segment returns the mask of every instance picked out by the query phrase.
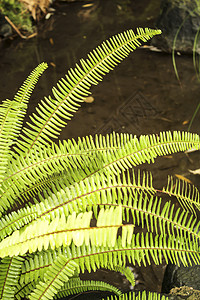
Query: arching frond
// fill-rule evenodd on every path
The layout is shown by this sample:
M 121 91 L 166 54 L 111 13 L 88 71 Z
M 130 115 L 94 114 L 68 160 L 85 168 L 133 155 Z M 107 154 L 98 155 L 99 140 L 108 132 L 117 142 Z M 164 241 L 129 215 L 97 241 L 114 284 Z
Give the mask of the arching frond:
M 168 264 L 169 261 L 179 265 L 181 261 L 185 265 L 191 265 L 192 263 L 199 264 L 200 255 L 198 243 L 181 237 L 175 239 L 169 236 L 158 235 L 154 236 L 152 233 L 142 234 L 132 234 L 131 241 L 126 241 L 122 242 L 120 236 L 113 247 L 107 246 L 92 246 L 90 243 L 87 247 L 84 243 L 81 247 L 76 247 L 73 243 L 69 248 L 69 246 L 53 251 L 58 251 L 58 256 L 50 266 L 47 260 L 48 265 L 44 274 L 44 280 L 37 286 L 34 295 L 39 295 L 36 291 L 37 290 L 39 294 L 42 290 L 42 296 L 45 289 L 50 287 L 52 282 L 57 279 L 57 274 L 71 262 L 76 262 L 76 268 L 83 272 L 87 269 L 90 273 L 91 270 L 96 271 L 96 269 L 101 267 L 106 268 L 109 266 L 125 266 L 128 258 L 129 263 L 137 264 L 151 264 L 152 260 L 156 264 L 162 263 L 164 258 Z M 60 267 L 56 268 L 55 261 L 59 260 L 59 256 L 63 258 Z M 42 259 L 43 266 L 40 267 L 44 268 L 44 260 Z M 41 270 L 40 269 L 37 262 L 37 270 Z M 57 271 L 53 272 L 55 267 Z M 36 260 L 33 258 L 32 263 Z M 43 256 L 45 254 L 39 253 Z M 58 286 L 62 287 L 62 284 Z
M 108 169 L 117 174 L 121 172 L 121 170 L 125 170 L 144 163 L 154 163 L 155 159 L 160 156 L 168 155 L 174 153 L 185 151 L 189 149 L 200 149 L 200 138 L 198 134 L 193 134 L 188 132 L 172 131 L 174 132 L 167 131 L 165 132 L 161 132 L 156 135 L 141 135 L 139 138 L 135 137 L 132 139 L 121 148 L 116 151 L 113 151 L 112 155 L 107 155 L 103 150 L 100 159 L 104 163 L 99 166 L 97 172 L 106 172 Z
M 134 137 L 130 134 L 120 134 L 113 132 L 112 134 L 108 134 L 104 136 L 100 135 L 94 137 L 88 136 L 82 138 L 78 138 L 77 142 L 69 140 L 66 147 L 71 153 L 77 153 L 81 150 L 81 154 L 84 158 L 84 161 L 81 166 L 81 168 L 75 169 L 68 169 L 67 172 L 54 173 L 53 175 L 43 179 L 43 181 L 36 182 L 35 184 L 24 191 L 19 195 L 19 198 L 23 198 L 27 200 L 33 198 L 39 191 L 44 190 L 48 187 L 54 189 L 53 186 L 61 185 L 66 187 L 74 183 L 82 180 L 89 175 L 94 172 L 97 168 L 95 161 L 90 157 L 93 157 L 95 152 L 100 153 L 103 151 L 114 151 L 122 147 Z
M 81 253 L 87 253 L 94 256 L 98 253 L 98 250 L 105 250 L 110 248 L 106 247 L 102 247 L 98 246 L 97 247 L 85 246 L 85 245 L 78 249 L 78 253 L 73 253 L 70 247 L 64 247 L 57 248 L 53 250 L 42 251 L 39 253 L 29 254 L 26 259 L 22 266 L 22 271 L 19 282 L 22 287 L 27 285 L 31 280 L 31 282 L 40 280 L 44 281 L 44 275 L 55 259 L 61 254 L 71 258 L 77 258 L 77 255 L 81 255 Z M 113 271 L 120 272 L 125 276 L 132 286 L 136 285 L 135 284 L 135 280 L 134 275 L 129 267 L 126 267 L 122 261 L 120 263 L 112 261 L 112 265 L 108 264 L 104 264 L 99 261 L 97 256 L 95 260 L 99 268 L 100 266 Z M 86 270 L 91 271 L 91 267 L 89 267 L 90 263 L 87 263 L 87 258 L 85 259 L 87 267 L 82 266 L 82 273 Z M 94 264 L 93 262 L 93 267 L 96 268 Z M 83 250 L 79 250 L 79 249 L 83 248 Z M 80 274 L 80 269 L 79 272 Z
M 196 208 L 200 211 L 200 195 L 198 189 L 194 186 L 184 181 L 179 179 L 175 179 L 170 176 L 168 178 L 168 182 L 167 186 L 163 188 L 163 192 L 168 194 L 171 196 L 175 196 L 186 211 L 190 211 L 190 212 L 195 214 L 195 212 L 194 208 Z
M 86 280 L 81 280 L 78 278 L 73 278 L 75 279 L 71 279 L 66 283 L 64 285 L 54 298 L 57 299 L 58 299 L 66 297 L 70 295 L 73 295 L 89 291 L 105 291 L 114 293 L 119 296 L 123 295 L 122 294 L 116 287 L 110 284 L 100 281 L 96 281 L 90 280 L 92 281 Z
M 0 220 L 0 237 L 1 239 L 34 220 L 45 216 L 46 219 L 53 220 L 54 216 L 63 214 L 67 217 L 70 213 L 74 212 L 86 211 L 86 209 L 93 209 L 92 206 L 109 203 L 114 204 L 123 202 L 124 207 L 133 196 L 136 190 L 144 190 L 150 193 L 154 194 L 154 189 L 152 185 L 152 179 L 150 175 L 143 173 L 142 179 L 140 179 L 140 174 L 136 179 L 134 173 L 131 175 L 123 173 L 122 179 L 121 177 L 107 172 L 108 177 L 103 174 L 94 174 L 94 177 L 88 178 L 81 182 L 81 188 L 79 182 L 71 186 L 67 187 L 62 186 L 60 187 L 56 186 L 52 187 L 52 191 L 46 192 L 44 200 L 41 196 L 41 202 L 34 205 L 32 204 L 9 214 Z
M 39 78 L 44 71 L 47 67 L 47 63 L 42 63 L 32 71 L 20 88 L 14 97 L 13 101 L 9 100 L 4 100 L 0 106 L 0 145 L 1 143 L 0 152 L 0 182 L 1 182 L 7 169 L 7 166 L 9 162 L 9 156 L 11 155 L 10 148 L 16 142 L 22 127 L 23 122 L 24 118 L 27 108 L 27 104 L 30 96 Z
M 39 282 L 38 284 L 29 297 L 30 300 L 41 300 L 52 299 L 53 297 L 64 284 L 64 283 L 68 281 L 70 277 L 72 277 L 77 266 L 77 264 L 73 261 L 69 261 L 69 259 L 62 255 L 59 255 L 57 259 L 54 261 L 52 265 L 46 273 L 45 276 L 45 282 Z
M 56 173 L 59 173 L 65 170 L 68 170 L 68 180 L 70 184 L 81 180 L 97 170 L 100 166 L 102 164 L 98 158 L 98 163 L 95 159 L 96 153 L 102 153 L 102 151 L 108 152 L 112 152 L 124 146 L 132 137 L 132 135 L 123 134 L 119 135 L 114 133 L 104 137 L 100 136 L 94 140 L 91 136 L 86 138 L 80 139 L 77 143 L 73 140 L 69 140 L 59 144 L 60 145 L 53 144 L 42 150 L 33 152 L 25 159 L 22 157 L 17 157 L 15 161 L 7 167 L 9 171 L 2 184 L 0 196 L 1 201 L 0 210 L 2 212 L 11 206 L 18 197 L 23 201 L 23 197 L 20 196 L 38 185 L 38 175 L 40 175 L 40 181 L 48 178 Z
M 18 102 L 19 103 L 25 103 L 27 104 L 34 89 L 40 77 L 48 67 L 47 63 L 43 63 L 45 62 L 41 63 L 35 68 L 34 69 L 20 87 L 14 97 L 14 101 Z
M 114 271 L 119 272 L 123 274 L 130 283 L 133 288 L 135 285 L 135 278 L 134 274 L 131 269 L 130 267 L 127 267 L 119 265 L 118 266 L 114 266 L 113 270 L 116 270 Z
M 35 289 L 37 283 L 38 285 L 39 281 L 31 281 L 26 284 L 22 285 L 18 283 L 16 286 L 15 299 L 19 300 L 23 299 L 28 296 L 31 292 L 32 291 Z
M 132 292 L 126 293 L 120 296 L 112 296 L 105 298 L 107 299 L 103 298 L 102 300 L 166 300 L 170 299 L 168 297 L 154 292 L 139 291 L 137 292 Z
M 24 229 L 15 232 L 10 236 L 4 239 L 0 244 L 0 255 L 1 257 L 17 255 L 23 255 L 27 252 L 31 253 L 44 248 L 46 251 L 49 247 L 53 249 L 65 245 L 70 245 L 72 240 L 76 246 L 81 246 L 84 242 L 88 245 L 90 241 L 92 245 L 114 245 L 116 241 L 118 229 L 122 224 L 122 210 L 121 206 L 115 207 L 117 208 L 112 207 L 109 209 L 104 210 L 104 208 L 100 209 L 95 227 L 89 227 L 92 219 L 92 212 L 87 212 L 76 215 L 75 211 L 66 220 L 64 215 L 56 218 L 50 223 L 44 219 L 30 224 Z M 131 232 L 132 234 L 134 225 L 123 225 L 127 227 L 124 235 L 131 237 Z
M 11 154 L 11 147 L 18 136 L 21 123 L 20 121 L 21 121 L 19 117 L 24 113 L 26 109 L 26 105 L 23 103 L 19 103 L 15 101 L 6 100 L 5 99 L 0 106 L 0 143 L 1 147 L 0 148 L 0 181 L 1 183 L 3 179 L 7 170 L 8 164 L 10 160 Z
M 138 28 L 136 35 L 131 29 L 125 32 L 117 35 L 104 42 L 94 50 L 88 54 L 88 58 L 85 60 L 81 59 L 79 66 L 77 63 L 75 69 L 70 69 L 65 79 L 61 78 L 57 84 L 57 87 L 52 89 L 54 99 L 50 96 L 41 101 L 37 109 L 37 113 L 30 116 L 32 123 L 28 123 L 29 128 L 24 128 L 22 136 L 21 135 L 22 140 L 18 142 L 18 152 L 30 152 L 34 147 L 42 144 L 46 144 L 54 138 L 58 137 L 62 128 L 67 124 L 66 121 L 70 120 L 74 112 L 76 112 L 84 98 L 88 96 L 91 85 L 95 85 L 102 80 L 103 76 L 108 73 L 135 49 L 142 44 L 140 42 L 145 42 L 162 31 L 156 30 Z
M 85 178 L 92 176 L 96 173 L 112 171 L 113 173 L 118 174 L 122 171 L 134 166 L 147 162 L 149 163 L 154 161 L 156 157 L 187 150 L 192 148 L 199 149 L 200 142 L 200 138 L 197 134 L 193 134 L 186 132 L 178 132 L 162 132 L 158 135 L 141 136 L 139 139 L 135 137 L 128 142 L 123 147 L 115 149 L 111 144 L 110 149 L 100 150 L 98 144 L 96 152 L 94 149 L 87 149 L 87 144 L 85 150 L 80 149 L 80 144 L 76 144 L 71 150 L 69 146 L 74 144 L 70 141 L 61 143 L 59 147 L 54 144 L 53 148 L 48 147 L 43 150 L 40 148 L 40 152 L 34 151 L 26 159 L 18 158 L 15 163 L 10 167 L 10 171 L 8 175 L 4 180 L 2 186 L 2 192 L 0 195 L 1 202 L 0 209 L 2 212 L 7 208 L 11 206 L 14 201 L 20 194 L 20 193 L 28 188 L 36 182 L 39 173 L 41 180 L 56 172 L 60 172 L 66 169 L 76 169 L 80 171 L 85 164 L 84 156 L 87 159 L 93 153 L 92 160 L 92 164 L 85 168 L 88 171 Z
M 7 216 L 1 219 L 0 226 L 0 235 L 2 239 L 7 235 L 11 235 L 1 243 L 2 248 L 6 240 L 12 240 L 11 244 L 21 241 L 23 245 L 27 238 L 21 240 L 20 232 L 27 232 L 30 236 L 32 233 L 32 243 L 37 236 L 37 228 L 42 227 L 45 232 L 41 231 L 40 234 L 48 234 L 50 239 L 51 233 L 49 223 L 54 221 L 59 228 L 57 232 L 53 230 L 51 234 L 55 234 L 55 242 L 59 244 L 63 239 L 61 237 L 67 231 L 65 220 L 68 216 L 86 212 L 94 212 L 96 217 L 99 216 L 97 212 L 99 207 L 116 207 L 120 206 L 122 208 L 123 218 L 125 222 L 129 221 L 130 212 L 133 224 L 144 227 L 145 222 L 148 231 L 153 231 L 171 235 L 175 238 L 179 235 L 187 235 L 194 239 L 198 239 L 198 235 L 195 227 L 198 228 L 199 224 L 194 216 L 191 216 L 183 210 L 179 209 L 175 211 L 174 206 L 170 202 L 166 202 L 163 206 L 160 198 L 154 196 L 155 191 L 152 185 L 151 179 L 146 179 L 149 177 L 144 175 L 143 179 L 136 179 L 133 172 L 132 177 L 128 174 L 122 173 L 124 176 L 116 176 L 111 174 L 105 179 L 104 174 L 95 174 L 94 177 L 89 178 L 80 184 L 78 183 L 75 185 L 61 190 L 50 196 L 46 195 L 46 200 L 22 209 Z M 27 227 L 19 231 L 20 228 L 27 224 L 31 224 Z M 15 238 L 11 234 L 15 230 Z M 57 238 L 60 234 L 60 240 L 56 242 Z M 33 220 L 37 220 L 34 225 L 32 225 Z M 41 245 L 43 245 L 43 238 L 41 238 Z M 29 247 L 28 242 L 26 248 L 26 252 Z M 44 238 L 47 244 L 48 238 Z M 17 247 L 15 251 L 22 249 Z M 126 227 L 123 228 L 125 234 Z M 31 243 L 30 249 L 32 249 Z
M 4 300 L 10 299 L 14 299 L 15 294 L 16 290 L 16 286 L 18 282 L 20 275 L 21 271 L 22 263 L 24 259 L 20 257 L 14 257 L 8 258 L 10 257 L 6 257 L 0 261 L 0 299 L 6 299 Z

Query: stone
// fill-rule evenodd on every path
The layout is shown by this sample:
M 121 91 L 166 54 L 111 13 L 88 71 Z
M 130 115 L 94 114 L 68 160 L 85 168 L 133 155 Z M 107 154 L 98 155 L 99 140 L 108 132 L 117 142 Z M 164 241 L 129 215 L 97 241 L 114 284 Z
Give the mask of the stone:
M 180 267 L 176 265 L 170 264 L 169 263 L 165 271 L 162 287 L 162 292 L 165 293 L 169 293 L 172 288 L 178 287 L 187 286 L 192 288 L 196 290 L 200 290 L 200 266 L 198 265 L 190 266 L 185 268 L 182 264 Z
M 169 300 L 200 300 L 200 291 L 196 290 L 193 289 L 193 288 L 185 286 L 178 288 L 176 287 L 171 290 L 169 295 L 167 295 Z
M 199 2 L 192 0 L 161 0 L 161 8 L 160 13 L 158 19 L 156 23 L 156 27 L 162 30 L 163 34 L 153 40 L 151 44 L 157 47 L 166 52 L 172 52 L 174 40 L 177 35 L 177 38 L 174 49 L 179 52 L 184 53 L 192 53 L 195 37 L 197 35 L 200 28 L 200 6 Z M 196 52 L 200 54 L 200 42 L 197 43 Z M 178 30 L 179 31 L 178 36 L 177 34 Z
M 12 33 L 12 28 L 7 22 L 3 14 L 0 13 L 0 37 L 3 38 L 10 36 Z

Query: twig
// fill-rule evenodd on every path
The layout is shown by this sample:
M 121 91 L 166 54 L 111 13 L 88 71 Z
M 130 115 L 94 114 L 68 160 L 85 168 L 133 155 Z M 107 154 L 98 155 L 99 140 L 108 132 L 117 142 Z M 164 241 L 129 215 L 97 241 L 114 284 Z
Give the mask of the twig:
M 19 30 L 7 16 L 5 16 L 6 21 L 8 22 L 17 33 L 20 37 L 24 39 L 28 39 L 33 37 L 37 35 L 37 33 L 34 33 L 28 36 L 28 37 L 22 34 Z

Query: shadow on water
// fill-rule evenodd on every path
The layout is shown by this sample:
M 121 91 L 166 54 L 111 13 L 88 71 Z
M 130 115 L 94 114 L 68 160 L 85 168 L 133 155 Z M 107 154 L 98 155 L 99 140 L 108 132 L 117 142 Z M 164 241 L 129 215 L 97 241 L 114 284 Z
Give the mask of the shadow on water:
M 200 86 L 196 79 L 191 56 L 178 56 L 177 61 L 181 82 L 181 87 L 175 76 L 170 55 L 160 52 L 153 52 L 144 47 L 139 49 L 107 76 L 99 86 L 92 89 L 93 103 L 85 103 L 61 135 L 62 139 L 98 133 L 104 134 L 113 130 L 120 132 L 132 133 L 137 135 L 141 134 L 156 133 L 163 130 L 187 130 L 187 125 L 199 101 L 199 94 Z M 42 77 L 33 95 L 30 103 L 29 112 L 33 111 L 35 105 L 43 96 L 51 93 L 51 88 L 67 71 L 71 67 L 105 39 L 112 35 L 123 31 L 127 29 L 147 26 L 153 28 L 159 11 L 160 1 L 136 0 L 128 1 L 96 0 L 91 6 L 83 7 L 83 2 L 63 3 L 58 2 L 55 6 L 55 13 L 51 18 L 40 25 L 38 37 L 28 40 L 21 40 L 17 38 L 12 41 L 8 40 L 1 43 L 0 48 L 0 76 L 1 80 L 0 93 L 2 98 L 12 98 L 18 87 L 32 69 L 41 62 L 45 61 L 49 63 L 49 68 Z M 150 168 L 145 164 L 142 169 L 147 170 L 152 169 L 155 184 L 159 187 L 166 182 L 167 174 L 180 174 L 189 178 L 194 184 L 198 184 L 198 178 L 190 174 L 188 169 L 196 169 L 200 167 L 198 153 L 192 153 L 189 157 L 184 154 L 180 154 L 160 159 Z M 142 269 L 137 269 L 136 288 L 160 292 L 164 266 L 152 266 Z M 109 279 L 110 273 L 103 272 L 92 275 L 92 279 Z M 190 131 L 200 133 L 200 125 L 197 117 Z M 122 277 L 115 277 L 119 287 L 127 288 L 126 283 Z M 73 299 L 81 299 L 79 296 Z

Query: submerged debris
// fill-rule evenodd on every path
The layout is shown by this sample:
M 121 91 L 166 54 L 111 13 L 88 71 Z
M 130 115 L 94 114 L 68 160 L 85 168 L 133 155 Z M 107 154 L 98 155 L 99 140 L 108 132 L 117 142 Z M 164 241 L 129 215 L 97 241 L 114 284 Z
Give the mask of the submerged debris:
M 31 14 L 34 20 L 36 20 L 40 19 L 41 15 L 46 14 L 47 10 L 52 3 L 54 1 L 50 0 L 19 0 L 28 10 Z

